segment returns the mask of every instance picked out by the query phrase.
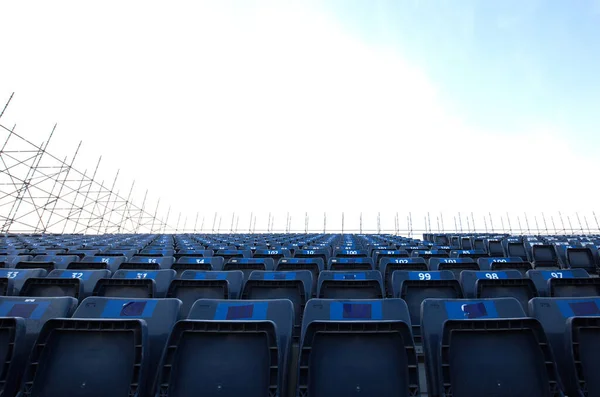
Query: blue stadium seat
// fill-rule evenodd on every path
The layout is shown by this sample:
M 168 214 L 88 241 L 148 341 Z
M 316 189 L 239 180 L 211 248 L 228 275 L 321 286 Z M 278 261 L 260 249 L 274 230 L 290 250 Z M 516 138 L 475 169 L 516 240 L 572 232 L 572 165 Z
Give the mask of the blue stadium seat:
M 489 271 L 463 271 L 460 276 L 460 281 L 464 294 L 465 298 L 478 298 L 477 294 L 478 290 L 477 285 L 477 281 L 481 279 L 521 279 L 522 275 L 519 271 L 515 270 L 492 271 L 488 270 Z
M 253 258 L 268 258 L 273 259 L 274 263 L 277 263 L 280 259 L 285 258 L 291 258 L 291 252 L 287 249 L 258 249 L 254 251 Z
M 103 278 L 109 278 L 111 275 L 109 270 L 80 270 L 76 271 L 66 270 L 60 270 L 56 269 L 49 273 L 47 277 L 32 277 L 27 279 L 24 283 L 19 295 L 23 296 L 38 297 L 53 297 L 68 296 L 76 298 L 80 301 L 91 295 L 98 281 Z
M 305 305 L 308 300 L 312 298 L 313 293 L 312 288 L 313 283 L 312 278 L 312 273 L 307 270 L 300 270 L 298 271 L 277 271 L 273 272 L 253 271 L 244 285 L 241 299 L 254 300 L 279 299 L 288 299 L 293 303 L 295 316 L 293 337 L 299 339 L 300 335 L 300 328 Z
M 532 262 L 535 269 L 542 268 L 559 268 L 558 257 L 556 250 L 554 246 L 549 244 L 537 244 L 532 246 Z
M 25 281 L 30 278 L 35 277 L 45 277 L 48 272 L 44 269 L 0 269 L 0 295 L 5 296 L 15 296 L 19 295 Z
M 527 276 L 533 281 L 540 297 L 546 297 L 550 296 L 550 280 L 554 278 L 588 278 L 589 274 L 583 269 L 573 269 L 571 270 L 531 270 L 527 272 Z
M 301 258 L 293 257 L 295 258 L 286 258 L 280 259 L 276 266 L 275 270 L 280 271 L 291 271 L 306 270 L 311 271 L 312 274 L 313 284 L 312 288 L 313 294 L 316 293 L 317 286 L 317 282 L 320 272 L 324 270 L 324 262 L 322 258 L 318 257 L 310 258 L 311 257 Z
M 595 297 L 600 296 L 600 278 L 596 277 L 587 277 L 589 278 L 582 277 L 576 278 L 572 277 L 568 278 L 558 278 L 552 277 L 547 281 L 549 294 L 550 297 Z
M 3 369 L 0 373 L 0 396 L 14 396 L 19 387 L 28 356 L 39 333 L 46 322 L 53 318 L 60 317 L 70 317 L 77 306 L 77 300 L 69 297 L 53 298 L 42 298 L 0 297 L 0 335 L 0 347 L 3 359 Z
M 100 252 L 96 254 L 95 255 L 95 256 L 104 257 L 123 257 L 126 261 L 130 259 L 136 254 L 138 250 L 133 248 L 128 248 L 120 249 L 116 248 L 118 249 L 111 249 Z
M 459 279 L 460 273 L 464 270 L 471 270 L 476 271 L 480 270 L 479 266 L 474 259 L 466 257 L 468 258 L 431 258 L 429 261 L 429 270 L 434 271 L 448 270 L 454 273 L 456 279 Z
M 506 273 L 509 271 L 488 273 L 491 277 L 482 277 L 475 280 L 475 298 L 480 299 L 492 298 L 511 297 L 517 299 L 523 307 L 525 312 L 528 313 L 528 303 L 530 299 L 538 296 L 537 290 L 532 280 L 528 278 L 516 277 L 508 277 Z
M 134 257 L 138 256 L 155 257 L 173 257 L 175 252 L 175 250 L 171 248 L 172 249 L 162 248 L 157 249 L 155 248 L 147 248 L 142 250 L 141 250 L 139 254 L 135 254 Z
M 422 353 L 421 332 L 420 328 L 421 322 L 421 305 L 424 300 L 428 298 L 435 298 L 456 299 L 464 297 L 459 281 L 454 278 L 453 272 L 446 271 L 394 271 L 392 274 L 392 297 L 403 299 L 407 304 L 411 319 L 413 336 L 417 347 L 417 352 L 420 356 Z
M 383 282 L 380 271 L 350 271 L 346 272 L 340 271 L 324 271 L 320 273 L 317 286 L 317 297 L 328 299 L 380 299 L 384 297 L 383 286 Z
M 174 327 L 165 349 L 158 375 L 158 396 L 173 396 L 196 395 L 200 390 L 202 395 L 226 397 L 250 397 L 283 396 L 286 389 L 290 347 L 293 323 L 293 309 L 290 300 L 236 301 L 201 299 L 193 305 L 188 320 L 179 321 Z
M 352 395 L 387 397 L 396 396 L 419 396 L 419 381 L 416 356 L 410 329 L 410 321 L 407 306 L 401 299 L 369 300 L 336 300 L 312 299 L 307 304 L 303 321 L 298 374 L 298 388 L 297 397 L 323 396 L 332 397 L 344 397 Z
M 334 250 L 334 254 L 333 256 L 337 258 L 356 258 L 365 257 L 365 258 L 369 256 L 369 253 L 365 250 L 339 248 L 341 249 L 338 249 Z
M 294 258 L 305 259 L 309 259 L 320 258 L 324 263 L 328 263 L 330 255 L 328 250 L 324 249 L 300 249 L 294 251 Z
M 74 262 L 70 263 L 67 267 L 68 270 L 99 270 L 106 269 L 111 271 L 111 273 L 116 272 L 121 264 L 127 260 L 124 256 L 94 256 L 92 257 L 86 257 L 78 262 Z
M 489 256 L 492 257 L 503 257 L 505 256 L 505 252 L 500 239 L 487 239 L 486 242 L 486 250 Z
M 533 268 L 530 262 L 524 261 L 519 257 L 490 257 L 488 258 L 479 258 L 477 261 L 482 271 L 493 271 L 510 270 L 512 269 L 520 271 L 523 276 L 528 270 L 532 270 Z
M 182 249 L 177 251 L 174 255 L 174 256 L 177 260 L 183 257 L 212 257 L 214 256 L 214 252 L 213 250 L 195 249 Z
M 584 247 L 573 247 L 571 248 L 567 248 L 565 253 L 566 259 L 566 267 L 572 269 L 583 269 L 592 274 L 598 274 L 598 264 L 591 249 Z
M 553 356 L 542 327 L 536 319 L 526 318 L 521 304 L 513 298 L 499 298 L 479 300 L 456 300 L 426 299 L 422 306 L 422 327 L 428 390 L 430 396 L 454 396 L 477 397 L 495 395 L 500 396 L 564 396 Z
M 383 278 L 387 297 L 392 297 L 392 273 L 397 270 L 414 271 L 430 271 L 424 258 L 418 258 L 383 258 L 380 262 L 379 269 Z
M 216 251 L 215 256 L 223 258 L 226 264 L 230 259 L 235 258 L 252 258 L 252 251 L 250 250 L 225 249 L 224 249 L 220 249 Z
M 29 361 L 24 378 L 23 396 L 45 396 L 49 397 L 70 396 L 148 396 L 153 395 L 153 387 L 158 364 L 168 335 L 176 320 L 180 302 L 175 299 L 115 299 L 99 297 L 89 297 L 82 302 L 73 315 L 73 319 L 58 319 L 48 321 L 41 332 Z
M 513 240 L 507 239 L 509 240 L 503 240 L 503 244 L 505 252 L 504 256 L 509 257 L 519 257 L 526 262 L 530 262 L 531 260 L 525 247 L 524 243 L 519 239 L 511 239 Z
M 72 249 L 74 250 L 69 249 L 67 255 L 74 255 L 78 256 L 79 260 L 83 259 L 87 256 L 93 256 L 100 251 L 92 249 Z
M 76 262 L 80 260 L 79 256 L 75 255 L 38 255 L 33 258 L 33 261 L 42 262 L 53 262 L 56 269 L 65 269 L 72 262 Z
M 223 267 L 223 270 L 229 271 L 232 270 L 241 270 L 244 274 L 244 278 L 247 279 L 252 271 L 258 270 L 267 271 L 274 271 L 274 263 L 273 259 L 267 258 L 232 258 L 227 261 Z
M 151 270 L 170 269 L 174 261 L 174 257 L 164 257 L 142 256 L 135 256 L 129 260 L 119 265 L 119 269 L 144 270 Z
M 328 270 L 340 270 L 344 271 L 359 270 L 374 270 L 374 264 L 372 259 L 367 257 L 336 257 L 329 259 Z
M 448 251 L 444 250 L 424 250 L 418 249 L 420 250 L 413 250 L 411 253 L 411 257 L 415 257 L 424 258 L 425 260 L 429 260 L 431 258 L 449 258 L 449 255 Z
M 562 381 L 563 381 L 568 396 L 594 396 L 600 394 L 600 378 L 598 374 L 600 367 L 599 343 L 600 315 L 600 298 L 537 298 L 530 301 L 530 313 L 540 321 L 543 326 L 555 356 Z
M 28 269 L 43 269 L 47 271 L 48 272 L 50 272 L 55 269 L 55 267 L 54 262 L 50 261 L 35 261 L 31 260 L 33 261 L 20 261 L 16 263 L 15 268 L 15 269 L 19 269 L 23 270 Z
M 23 261 L 29 261 L 33 259 L 33 257 L 28 255 L 24 256 L 12 255 L 2 255 L 4 256 L 0 256 L 0 268 L 14 268 L 14 267 L 18 262 Z
M 170 268 L 163 270 L 150 271 L 138 270 L 117 270 L 111 278 L 104 278 L 97 281 L 96 286 L 92 294 L 96 296 L 123 298 L 164 298 L 171 282 L 175 278 L 176 272 Z
M 480 258 L 490 257 L 489 256 L 486 251 L 482 250 L 452 250 L 450 253 L 450 257 L 453 258 L 470 258 L 476 261 Z
M 179 277 L 185 270 L 202 270 L 207 271 L 214 270 L 218 271 L 223 269 L 224 262 L 223 258 L 219 257 L 185 257 L 185 256 L 178 259 L 171 267 L 171 269 L 175 270 Z
M 203 271 L 185 270 L 179 279 L 172 280 L 166 295 L 167 298 L 176 298 L 181 300 L 182 304 L 180 312 L 180 318 L 187 318 L 193 304 L 199 299 L 240 299 L 244 278 L 244 273 L 238 270 L 230 271 Z
M 373 257 L 375 266 L 379 269 L 381 259 L 386 258 L 405 258 L 409 257 L 408 251 L 404 250 L 396 250 L 392 249 L 380 250 L 378 249 L 373 252 L 372 257 Z

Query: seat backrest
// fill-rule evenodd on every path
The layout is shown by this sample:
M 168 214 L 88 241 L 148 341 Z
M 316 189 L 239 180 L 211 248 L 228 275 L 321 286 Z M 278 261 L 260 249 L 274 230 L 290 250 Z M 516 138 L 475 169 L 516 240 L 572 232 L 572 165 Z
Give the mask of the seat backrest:
M 511 257 L 520 257 L 524 261 L 530 261 L 529 256 L 522 241 L 506 241 L 505 246 L 506 256 Z
M 549 244 L 537 244 L 532 246 L 532 259 L 536 268 L 539 267 L 559 267 L 558 258 L 555 247 Z
M 556 359 L 561 377 L 567 388 L 570 392 L 579 394 L 579 386 L 576 381 L 575 366 L 574 360 L 578 360 L 582 365 L 583 354 L 579 357 L 574 359 L 570 328 L 575 318 L 590 317 L 597 319 L 600 314 L 600 298 L 536 298 L 529 301 L 530 314 L 540 321 L 551 345 Z M 586 371 L 587 367 L 579 370 L 579 377 L 583 378 L 587 373 L 588 380 L 591 373 Z M 588 340 L 590 336 L 597 340 L 597 331 L 593 335 L 589 334 Z M 583 344 L 586 337 L 583 333 L 580 337 Z M 593 346 L 584 346 L 588 348 L 597 348 L 597 344 Z M 597 329 L 597 322 L 594 328 Z
M 127 258 L 123 256 L 98 256 L 98 254 L 94 256 L 87 256 L 78 262 L 73 262 L 68 265 L 66 269 L 82 269 L 80 270 L 89 269 L 107 269 L 114 273 L 122 263 L 126 261 Z
M 93 296 L 83 300 L 73 315 L 73 318 L 91 319 L 95 318 L 104 319 L 143 319 L 147 326 L 149 345 L 149 354 L 148 358 L 149 374 L 146 390 L 152 390 L 157 369 L 167 338 L 178 317 L 181 302 L 177 299 L 126 299 L 99 297 Z
M 429 258 L 429 269 L 433 271 L 444 270 L 449 270 L 453 272 L 456 279 L 458 279 L 462 270 L 480 270 L 476 262 L 471 258 L 465 257 L 467 258 Z
M 379 268 L 381 258 L 405 258 L 409 257 L 408 251 L 404 250 L 399 250 L 389 249 L 383 250 L 377 249 L 373 251 L 372 256 L 376 267 Z
M 176 272 L 171 269 L 165 269 L 161 270 L 154 270 L 150 271 L 138 270 L 117 270 L 112 277 L 112 279 L 136 280 L 145 279 L 150 279 L 155 281 L 155 298 L 161 298 L 165 297 L 167 291 L 170 283 L 176 276 Z
M 374 264 L 372 258 L 366 257 L 335 257 L 329 259 L 328 266 L 328 270 L 374 270 Z
M 173 332 L 184 331 L 189 328 L 202 333 L 208 338 L 212 338 L 216 348 L 204 354 L 218 354 L 220 358 L 208 356 L 203 362 L 191 362 L 188 372 L 190 376 L 197 372 L 207 389 L 225 397 L 244 395 L 255 396 L 265 392 L 259 390 L 266 386 L 269 390 L 268 395 L 284 395 L 286 391 L 288 367 L 294 315 L 292 304 L 288 299 L 258 300 L 223 300 L 201 299 L 193 305 L 188 318 L 195 321 L 181 321 Z M 161 384 L 170 384 L 164 375 L 173 377 L 171 371 L 162 371 Z M 266 346 L 260 338 L 272 335 L 276 346 L 271 345 L 270 338 Z M 172 338 L 170 345 L 176 346 L 180 343 Z M 174 366 L 172 357 L 170 361 L 164 363 L 170 367 Z M 240 367 L 240 362 L 249 367 Z M 257 337 L 257 331 L 264 331 Z M 214 366 L 215 361 L 220 365 Z M 164 358 L 175 356 L 172 354 Z
M 213 257 L 214 255 L 214 251 L 212 250 L 196 249 L 179 249 L 174 255 L 174 257 L 178 259 L 184 257 Z
M 407 306 L 403 300 L 394 298 L 386 299 L 358 300 L 351 299 L 347 300 L 321 299 L 310 299 L 306 305 L 302 325 L 302 335 L 305 335 L 307 328 L 312 322 L 319 321 L 330 321 L 334 322 L 345 321 L 402 321 L 409 325 L 411 324 Z
M 252 251 L 250 250 L 225 249 L 224 249 L 217 249 L 214 256 L 221 257 L 225 260 L 226 264 L 230 258 L 252 258 Z
M 423 348 L 425 356 L 425 366 L 427 378 L 428 394 L 434 396 L 442 395 L 439 387 L 441 376 L 439 369 L 441 365 L 440 358 L 441 341 L 444 321 L 451 319 L 479 319 L 502 318 L 522 318 L 527 317 L 520 303 L 515 298 L 497 298 L 495 299 L 481 299 L 477 300 L 461 299 L 452 300 L 440 299 L 425 299 L 422 304 L 421 329 L 423 337 Z
M 71 317 L 77 306 L 77 300 L 71 297 L 46 297 L 42 298 L 22 297 L 0 297 L 0 317 L 20 317 L 25 320 L 26 332 L 26 342 L 27 346 L 31 346 L 44 323 L 49 319 Z
M 81 283 L 81 294 L 78 299 L 81 300 L 91 295 L 99 279 L 104 278 L 111 278 L 111 272 L 105 269 L 103 270 L 64 270 L 56 269 L 49 273 L 46 279 L 56 278 L 59 279 L 79 279 Z
M 478 258 L 487 257 L 489 256 L 486 251 L 482 250 L 452 250 L 450 253 L 450 257 L 453 258 L 471 258 L 477 260 Z
M 33 257 L 29 255 L 2 255 L 4 256 L 0 256 L 0 263 L 1 263 L 5 264 L 1 267 L 6 268 L 14 268 L 15 264 L 19 262 L 25 260 L 25 261 L 29 261 L 33 259 Z
M 142 265 L 145 264 L 158 264 L 160 269 L 169 269 L 174 262 L 174 257 L 170 256 L 157 257 L 155 256 L 135 256 L 125 263 L 138 264 Z M 139 268 L 142 269 L 142 267 Z
M 350 248 L 352 249 L 340 248 L 334 250 L 334 254 L 333 256 L 337 258 L 351 258 L 368 257 L 369 255 L 368 251 L 366 250 L 356 249 Z
M 297 395 L 351 395 L 357 393 L 372 396 L 419 396 L 419 380 L 416 353 L 410 330 L 410 321 L 406 305 L 401 299 L 359 300 L 342 300 L 315 299 L 308 301 L 303 322 L 298 369 L 298 382 Z
M 182 256 L 173 264 L 170 268 L 176 270 L 179 276 L 184 270 L 214 270 L 216 271 L 223 270 L 224 260 L 222 257 L 200 257 Z
M 294 258 L 304 258 L 308 259 L 317 258 L 322 259 L 323 263 L 327 263 L 330 256 L 330 253 L 328 249 L 298 249 L 294 251 Z
M 488 239 L 486 242 L 487 250 L 488 254 L 493 257 L 501 256 L 505 256 L 504 248 L 503 248 L 501 240 L 495 239 Z
M 289 258 L 292 256 L 290 250 L 286 249 L 258 249 L 254 251 L 253 258 L 271 258 L 276 262 L 282 258 Z
M 516 270 L 494 271 L 461 271 L 460 280 L 466 298 L 476 298 L 476 282 L 480 279 L 518 279 L 522 278 L 522 274 Z
M 75 255 L 38 255 L 32 259 L 34 261 L 49 262 L 54 262 L 55 269 L 64 269 L 72 262 L 76 262 L 80 260 L 79 256 Z
M 5 268 L 0 270 L 0 289 L 3 295 L 9 296 L 14 295 L 19 295 L 25 281 L 29 278 L 45 277 L 48 272 L 44 269 L 17 269 Z
M 54 262 L 48 261 L 19 261 L 19 262 L 15 264 L 15 269 L 37 269 L 39 268 L 44 269 L 48 272 L 54 270 L 55 266 Z
M 375 270 L 368 271 L 324 271 L 320 273 L 317 285 L 317 297 L 340 299 L 362 299 L 368 297 L 372 299 L 382 298 L 384 290 L 382 277 L 380 272 Z
M 168 248 L 146 248 L 142 250 L 141 250 L 139 254 L 136 254 L 136 256 L 145 256 L 166 257 L 173 257 L 175 250 L 171 248 L 167 249 Z
M 407 271 L 397 270 L 392 273 L 392 296 L 397 297 L 402 289 L 402 284 L 407 280 L 423 281 L 438 280 L 455 280 L 454 274 L 450 271 L 446 270 L 438 271 Z
M 117 249 L 111 249 L 98 253 L 95 254 L 95 256 L 106 257 L 124 257 L 126 261 L 133 257 L 137 252 L 137 249 L 131 248 L 120 249 L 116 248 Z
M 449 252 L 445 250 L 422 250 L 418 249 L 420 250 L 413 250 L 411 253 L 411 257 L 418 257 L 426 259 L 435 258 L 448 258 L 449 256 Z
M 227 280 L 229 284 L 229 293 L 230 299 L 236 299 L 240 296 L 244 278 L 243 272 L 238 270 L 228 271 L 207 271 L 187 270 L 181 274 L 181 279 L 186 280 Z
M 253 271 L 243 287 L 242 299 L 258 300 L 271 299 L 289 299 L 294 305 L 295 320 L 294 337 L 299 339 L 300 333 L 300 327 L 305 304 L 313 296 L 312 285 L 313 287 L 312 273 L 307 270 L 301 270 L 297 271 Z
M 410 258 L 382 258 L 380 262 L 379 269 L 384 279 L 385 287 L 387 291 L 391 291 L 392 287 L 392 273 L 397 270 L 404 270 L 408 271 L 412 270 L 419 271 L 430 271 L 424 258 L 412 257 Z M 389 298 L 392 295 L 388 295 Z
M 567 267 L 573 269 L 580 268 L 584 269 L 590 273 L 597 273 L 597 264 L 591 249 L 587 248 L 566 248 L 566 263 Z
M 257 270 L 270 271 L 274 270 L 274 263 L 273 259 L 269 258 L 232 258 L 227 261 L 223 267 L 223 270 L 241 270 L 244 274 L 245 279 L 247 279 L 252 271 Z
M 550 291 L 549 288 L 549 280 L 553 278 L 586 278 L 590 275 L 583 269 L 572 269 L 570 270 L 531 270 L 527 271 L 527 275 L 534 283 L 540 297 L 544 297 L 549 296 Z
M 0 317 L 3 317 L 0 326 L 2 332 L 3 370 L 0 374 L 0 391 L 2 395 L 14 395 L 20 384 L 23 368 L 32 349 L 34 343 L 45 323 L 54 318 L 67 318 L 72 315 L 77 305 L 77 300 L 69 297 L 49 298 L 0 297 Z
M 492 264 L 497 263 L 523 262 L 523 259 L 519 257 L 482 257 L 477 259 L 477 262 L 482 270 L 492 270 Z
M 252 271 L 245 285 L 244 291 L 249 284 L 257 285 L 262 284 L 269 287 L 269 284 L 259 283 L 262 282 L 270 282 L 300 281 L 303 287 L 305 295 L 308 300 L 312 295 L 312 289 L 313 281 L 311 272 L 307 270 L 300 270 L 296 271 Z M 274 287 L 276 287 L 275 283 L 272 283 Z

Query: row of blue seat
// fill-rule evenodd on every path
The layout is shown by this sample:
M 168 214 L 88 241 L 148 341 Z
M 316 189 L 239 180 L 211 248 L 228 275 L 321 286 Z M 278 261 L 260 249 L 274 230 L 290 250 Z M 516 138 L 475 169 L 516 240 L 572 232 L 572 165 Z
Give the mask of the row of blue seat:
M 294 307 L 290 300 L 198 300 L 186 319 L 176 322 L 181 301 L 174 299 L 121 299 L 98 297 L 87 298 L 78 305 L 74 298 L 2 298 L 0 302 L 0 331 L 6 334 L 0 342 L 7 354 L 0 385 L 6 396 L 20 390 L 20 396 L 183 396 L 200 394 L 210 396 L 344 396 L 358 394 L 368 396 L 420 396 L 421 390 L 418 363 L 408 307 L 402 299 L 370 300 L 339 300 L 311 299 L 304 310 L 297 357 L 293 348 Z M 534 298 L 529 303 L 529 317 L 515 298 L 473 300 L 426 299 L 421 306 L 424 357 L 428 396 L 540 396 L 597 395 L 600 382 L 594 374 L 600 367 L 596 336 L 600 320 L 600 298 Z

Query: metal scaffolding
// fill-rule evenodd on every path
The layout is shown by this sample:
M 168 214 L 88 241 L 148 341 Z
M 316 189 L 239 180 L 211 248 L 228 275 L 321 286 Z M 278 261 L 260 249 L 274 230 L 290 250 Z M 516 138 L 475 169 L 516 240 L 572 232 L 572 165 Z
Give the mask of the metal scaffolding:
M 12 95 L 0 112 L 0 233 L 57 233 L 66 234 L 149 233 L 248 233 L 391 233 L 415 238 L 423 233 L 478 233 L 532 235 L 554 234 L 565 235 L 579 234 L 600 235 L 600 223 L 594 212 L 572 214 L 579 225 L 572 225 L 571 216 L 565 214 L 568 226 L 560 211 L 555 221 L 555 214 L 541 212 L 542 225 L 538 221 L 537 215 L 533 214 L 534 226 L 530 225 L 527 213 L 517 214 L 515 224 L 508 213 L 499 217 L 490 213 L 476 215 L 472 213 L 466 215 L 466 231 L 463 225 L 463 214 L 454 215 L 454 229 L 444 225 L 444 214 L 440 212 L 433 227 L 430 214 L 426 213 L 421 224 L 420 215 L 408 212 L 405 218 L 395 211 L 393 230 L 389 223 L 386 227 L 382 220 L 391 219 L 378 212 L 371 220 L 361 212 L 355 216 L 342 212 L 340 218 L 323 213 L 323 222 L 309 222 L 311 213 L 305 211 L 303 219 L 299 211 L 295 216 L 296 225 L 292 225 L 292 213 L 288 211 L 284 217 L 270 212 L 262 215 L 252 212 L 247 216 L 234 211 L 229 222 L 229 215 L 209 210 L 196 212 L 193 229 L 188 225 L 188 215 L 179 212 L 175 225 L 169 223 L 172 206 L 161 206 L 161 199 L 157 200 L 156 207 L 150 208 L 147 189 L 139 201 L 135 194 L 135 181 L 122 194 L 117 185 L 120 172 L 106 182 L 100 178 L 101 156 L 91 171 L 86 169 L 82 172 L 76 162 L 81 146 L 81 141 L 71 157 L 60 158 L 49 151 L 49 146 L 56 129 L 54 125 L 46 142 L 36 145 L 15 131 L 15 126 L 6 127 L 2 118 L 12 99 Z M 221 226 L 223 220 L 229 223 L 229 228 Z M 546 220 L 546 215 L 550 215 L 551 229 Z M 240 220 L 249 228 L 239 227 Z M 260 224 L 267 218 L 266 228 Z M 522 215 L 526 225 L 520 224 Z M 259 216 L 262 220 L 256 228 Z M 197 224 L 201 216 L 200 229 Z M 453 215 L 446 213 L 447 219 Z M 274 224 L 277 217 L 279 225 Z
M 136 204 L 134 192 L 135 181 L 125 198 L 116 188 L 119 170 L 109 185 L 99 179 L 100 157 L 91 176 L 87 170 L 81 172 L 75 164 L 81 145 L 81 141 L 70 160 L 66 156 L 63 160 L 49 152 L 48 148 L 56 129 L 55 125 L 46 141 L 39 145 L 31 142 L 16 132 L 14 126 L 10 128 L 4 125 L 2 118 L 12 99 L 12 94 L 0 113 L 0 142 L 3 142 L 0 151 L 0 233 L 66 233 L 89 234 L 114 233 L 156 233 L 170 228 L 159 214 L 158 205 L 152 214 L 145 209 L 147 190 L 141 205 Z

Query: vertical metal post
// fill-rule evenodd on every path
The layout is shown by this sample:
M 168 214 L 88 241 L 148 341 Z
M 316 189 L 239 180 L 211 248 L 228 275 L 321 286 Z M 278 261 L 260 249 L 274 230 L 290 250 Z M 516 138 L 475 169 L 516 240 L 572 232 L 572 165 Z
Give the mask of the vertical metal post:
M 126 212 L 128 212 L 128 207 L 130 203 L 131 196 L 135 185 L 135 179 L 132 183 L 127 199 L 126 199 L 124 208 L 122 212 L 121 222 L 120 220 L 117 232 L 120 234 L 124 223 Z M 163 226 L 163 232 L 164 230 L 164 224 Z M 93 177 L 92 180 L 93 182 Z
M 73 232 L 74 234 L 76 231 L 76 229 L 79 225 L 81 217 L 81 215 L 84 210 L 86 206 L 88 197 L 91 190 L 91 188 L 94 183 L 96 174 L 98 170 L 102 157 L 103 156 L 100 156 L 98 161 L 96 167 L 89 184 L 88 189 L 84 197 L 84 200 L 82 205 L 79 211 L 78 217 Z M 93 214 L 90 214 L 90 218 L 91 216 Z

